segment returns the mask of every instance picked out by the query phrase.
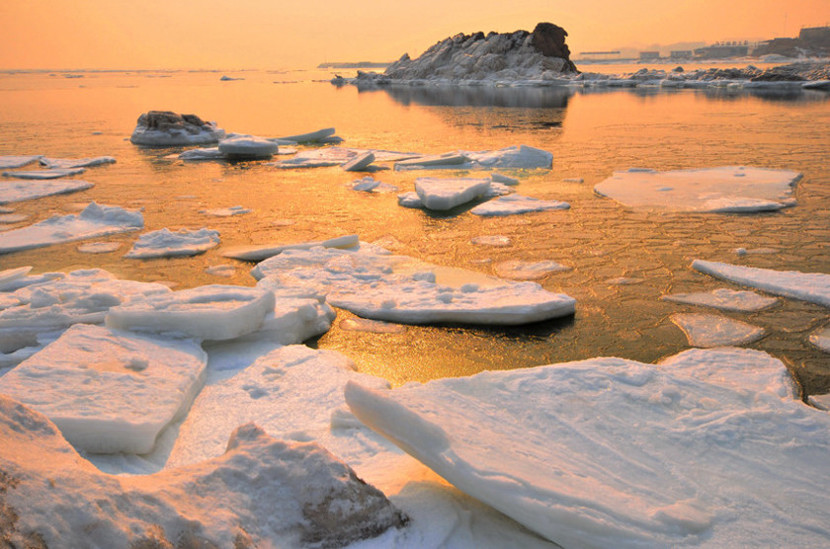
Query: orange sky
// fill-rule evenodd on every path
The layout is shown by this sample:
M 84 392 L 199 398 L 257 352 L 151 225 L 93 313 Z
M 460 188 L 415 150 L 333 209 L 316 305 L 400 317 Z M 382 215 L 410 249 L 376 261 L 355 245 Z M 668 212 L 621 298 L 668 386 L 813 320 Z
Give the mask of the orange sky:
M 802 27 L 830 24 L 830 0 L 586 0 L 563 2 L 552 0 L 422 0 L 403 3 L 390 0 L 63 0 L 0 0 L 0 68 L 271 68 L 311 67 L 323 61 L 394 60 L 406 51 L 414 57 L 440 39 L 458 32 L 531 30 L 538 21 L 552 21 L 569 31 L 568 43 L 574 52 L 683 41 L 713 41 L 795 36 Z

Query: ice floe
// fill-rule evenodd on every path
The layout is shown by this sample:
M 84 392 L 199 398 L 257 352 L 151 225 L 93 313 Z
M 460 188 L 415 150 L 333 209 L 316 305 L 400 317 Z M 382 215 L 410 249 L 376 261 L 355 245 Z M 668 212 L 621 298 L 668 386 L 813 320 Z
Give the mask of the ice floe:
M 693 269 L 720 279 L 751 287 L 774 294 L 816 303 L 830 308 L 830 274 L 818 273 L 805 273 L 797 271 L 780 271 L 721 263 L 702 260 L 694 260 L 691 265 Z
M 349 185 L 352 190 L 364 192 L 377 193 L 389 193 L 398 191 L 398 187 L 376 180 L 371 176 L 367 176 L 360 179 L 352 181 Z
M 182 160 L 195 161 L 220 160 L 226 159 L 224 155 L 217 146 L 212 148 L 199 148 L 187 150 L 177 155 L 177 158 Z
M 830 532 L 824 516 L 830 497 L 824 490 L 816 490 L 815 480 L 827 478 L 830 467 L 825 457 L 830 445 L 830 416 L 796 401 L 784 364 L 760 351 L 729 349 L 683 352 L 657 367 L 623 359 L 605 358 L 521 370 L 485 372 L 474 377 L 438 380 L 385 391 L 349 383 L 345 391 L 346 402 L 359 419 L 406 450 L 463 491 L 487 503 L 550 540 L 567 547 L 738 546 L 773 544 L 822 545 Z
M 763 337 L 765 333 L 762 328 L 740 321 L 717 315 L 692 313 L 678 313 L 671 315 L 671 319 L 685 334 L 691 346 L 702 347 L 736 346 L 751 343 Z
M 810 335 L 809 340 L 813 345 L 825 352 L 830 353 L 830 328 L 825 328 Z
M 476 206 L 470 210 L 472 214 L 483 216 L 504 216 L 543 211 L 570 209 L 569 203 L 552 200 L 542 200 L 517 194 L 513 194 L 497 198 Z
M 779 301 L 775 298 L 766 297 L 750 291 L 738 291 L 724 288 L 720 288 L 707 292 L 703 292 L 683 294 L 661 295 L 662 300 L 680 303 L 704 306 L 731 311 L 752 312 L 762 310 L 772 306 Z
M 219 141 L 218 148 L 219 152 L 226 158 L 232 160 L 247 160 L 268 159 L 278 152 L 278 145 L 274 142 L 260 137 L 240 135 L 226 138 Z
M 30 155 L 26 156 L 16 155 L 8 155 L 6 156 L 0 156 L 0 169 L 13 169 L 20 168 L 35 162 L 41 159 L 43 155 Z
M 441 154 L 416 157 L 396 162 L 394 168 L 399 171 L 431 169 L 492 169 L 496 168 L 531 169 L 551 169 L 553 160 L 553 156 L 550 152 L 525 145 L 519 145 L 498 150 L 478 151 L 459 151 Z
M 740 166 L 667 171 L 663 172 L 640 169 L 616 172 L 609 178 L 596 185 L 594 189 L 598 194 L 612 198 L 625 205 L 636 208 L 654 208 L 677 211 L 698 212 L 748 212 L 773 211 L 795 205 L 795 200 L 792 196 L 793 187 L 801 177 L 800 173 L 794 171 Z
M 8 398 L 0 397 L 0 430 L 5 450 L 0 456 L 0 465 L 6 476 L 3 499 L 8 518 L 4 535 L 14 545 L 27 546 L 35 543 L 49 547 L 126 547 L 187 545 L 217 547 L 338 547 L 377 536 L 387 530 L 405 525 L 407 518 L 378 490 L 358 479 L 353 470 L 316 444 L 278 441 L 252 423 L 234 429 L 221 457 L 152 475 L 116 476 L 102 473 L 76 453 L 47 417 Z
M 422 207 L 433 210 L 445 211 L 482 197 L 490 190 L 491 179 L 465 178 L 447 178 L 443 179 L 422 177 L 415 180 L 415 191 L 420 199 Z
M 335 128 L 326 128 L 306 133 L 281 137 L 276 139 L 276 141 L 281 141 L 299 143 L 312 143 L 324 141 L 334 136 L 336 132 Z
M 105 321 L 107 326 L 114 329 L 165 334 L 202 340 L 224 340 L 236 338 L 258 330 L 262 325 L 267 314 L 273 312 L 276 300 L 272 292 L 258 288 L 223 285 L 208 285 L 179 291 L 143 296 L 139 299 L 130 299 L 108 310 Z
M 87 189 L 93 187 L 92 183 L 80 180 L 65 180 L 61 181 L 28 181 L 24 182 L 10 181 L 0 181 L 0 204 L 16 202 L 35 199 L 58 194 L 70 193 Z
M 370 151 L 365 152 L 357 155 L 350 160 L 341 165 L 342 169 L 345 171 L 364 171 L 375 161 L 375 157 L 374 153 Z
M 220 217 L 229 217 L 238 215 L 242 215 L 253 212 L 253 210 L 252 210 L 239 205 L 231 207 L 201 210 L 198 212 L 208 215 Z
M 166 228 L 158 230 L 140 235 L 130 251 L 123 257 L 138 259 L 142 259 L 162 257 L 191 256 L 202 253 L 218 245 L 220 241 L 219 231 L 203 228 L 192 231 L 184 228 L 177 231 L 171 231 Z
M 495 172 L 490 175 L 490 177 L 493 182 L 511 186 L 515 186 L 519 184 L 519 180 L 518 179 Z
M 122 243 L 118 242 L 93 242 L 80 245 L 77 248 L 80 253 L 96 254 L 109 253 L 115 251 L 121 247 Z
M 227 277 L 232 277 L 236 272 L 236 267 L 233 265 L 225 264 L 223 265 L 215 265 L 205 268 L 205 272 L 212 275 L 216 276 Z
M 359 245 L 359 239 L 358 235 L 347 235 L 320 241 L 314 241 L 286 244 L 276 244 L 256 245 L 236 247 L 229 248 L 221 254 L 225 257 L 247 261 L 261 261 L 279 254 L 287 250 L 301 250 L 308 249 L 319 246 L 327 248 L 351 248 Z
M 38 223 L 0 233 L 0 253 L 6 253 L 114 234 L 138 230 L 144 227 L 143 216 L 139 211 L 128 210 L 115 206 L 99 205 L 93 201 L 77 215 L 54 216 Z
M 535 280 L 543 278 L 551 273 L 571 270 L 571 268 L 552 260 L 540 261 L 507 260 L 494 265 L 494 271 L 500 277 L 515 280 Z
M 0 378 L 0 392 L 42 413 L 58 426 L 65 438 L 79 450 L 95 453 L 146 453 L 152 450 L 158 433 L 169 423 L 184 414 L 202 385 L 207 356 L 198 345 L 187 341 L 155 340 L 133 335 L 114 332 L 103 327 L 78 324 L 69 329 L 59 338 Z
M 312 288 L 324 294 L 331 305 L 346 309 L 364 318 L 408 324 L 424 324 L 452 322 L 478 324 L 505 325 L 524 324 L 573 314 L 576 302 L 567 295 L 548 292 L 533 282 L 511 282 L 469 271 L 435 266 L 407 257 L 365 247 L 352 251 L 318 247 L 307 250 L 290 250 L 260 263 L 252 271 L 253 275 L 269 288 L 278 286 Z
M 136 127 L 130 139 L 132 143 L 139 145 L 161 147 L 197 145 L 216 143 L 225 136 L 224 130 L 217 127 L 216 122 L 205 122 L 195 115 L 191 114 L 180 114 L 169 111 L 150 111 L 139 116 Z
M 53 158 L 44 157 L 39 159 L 39 163 L 43 166 L 49 169 L 67 169 L 93 167 L 117 162 L 115 158 L 110 156 L 100 156 L 94 157 L 77 159 Z
M 68 177 L 84 173 L 85 168 L 69 168 L 65 169 L 56 169 L 9 171 L 2 173 L 3 176 L 31 180 L 44 180 L 55 179 L 63 177 Z

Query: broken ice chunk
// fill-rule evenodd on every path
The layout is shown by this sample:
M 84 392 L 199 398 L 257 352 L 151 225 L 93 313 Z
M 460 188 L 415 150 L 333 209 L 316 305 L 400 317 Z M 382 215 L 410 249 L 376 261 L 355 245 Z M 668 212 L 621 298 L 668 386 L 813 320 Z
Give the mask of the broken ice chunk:
M 497 275 L 501 277 L 516 280 L 535 280 L 543 278 L 551 273 L 570 270 L 571 268 L 552 260 L 535 262 L 518 260 L 509 260 L 495 264 L 494 269 Z
M 42 157 L 42 155 L 16 156 L 12 155 L 10 156 L 0 156 L 0 169 L 13 169 L 20 168 L 37 161 Z
M 439 211 L 446 211 L 481 197 L 489 190 L 491 179 L 461 178 L 443 179 L 422 177 L 415 180 L 415 190 L 424 208 Z
M 570 205 L 564 202 L 552 200 L 547 201 L 515 194 L 500 197 L 481 204 L 471 209 L 471 213 L 481 216 L 503 216 L 544 211 L 569 209 Z
M 680 313 L 671 315 L 671 319 L 686 335 L 690 345 L 697 347 L 712 347 L 741 345 L 751 343 L 763 337 L 765 333 L 762 328 L 725 317 L 716 315 L 689 313 Z
M 110 156 L 101 156 L 97 157 L 76 159 L 54 158 L 41 158 L 38 162 L 43 166 L 50 169 L 67 169 L 93 167 L 117 162 L 115 158 Z
M 737 291 L 724 288 L 720 288 L 709 292 L 667 295 L 661 296 L 662 300 L 710 307 L 724 310 L 750 312 L 757 311 L 768 308 L 777 303 L 778 299 L 765 297 L 750 291 Z
M 9 181 L 0 181 L 0 204 L 29 200 L 58 194 L 62 194 L 75 192 L 93 187 L 92 183 L 80 180 L 64 180 L 62 181 L 29 181 L 25 182 Z
M 239 135 L 223 139 L 219 142 L 218 147 L 219 152 L 226 158 L 230 160 L 250 160 L 268 159 L 277 153 L 278 147 L 277 143 L 260 137 Z
M 200 254 L 218 245 L 220 241 L 219 231 L 203 228 L 194 231 L 183 229 L 173 232 L 166 228 L 160 230 L 142 234 L 124 258 L 142 259 L 162 257 L 189 256 Z
M 356 155 L 355 157 L 341 165 L 343 171 L 365 171 L 375 160 L 375 156 L 370 150 L 361 154 Z

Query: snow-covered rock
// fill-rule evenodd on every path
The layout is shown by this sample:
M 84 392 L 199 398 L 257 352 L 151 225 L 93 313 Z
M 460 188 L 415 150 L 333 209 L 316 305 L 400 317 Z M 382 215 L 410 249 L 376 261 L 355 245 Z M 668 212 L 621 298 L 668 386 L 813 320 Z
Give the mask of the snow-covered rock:
M 552 200 L 543 200 L 531 197 L 514 194 L 497 198 L 476 206 L 470 210 L 472 214 L 483 216 L 501 216 L 514 215 L 533 212 L 570 209 L 569 203 Z
M 276 244 L 256 245 L 233 247 L 226 250 L 221 254 L 225 257 L 247 261 L 261 261 L 279 254 L 287 250 L 301 250 L 308 249 L 319 246 L 327 248 L 351 248 L 359 245 L 359 239 L 358 235 L 345 235 L 340 237 L 319 241 L 314 241 L 286 244 Z
M 609 178 L 596 185 L 594 189 L 598 194 L 612 198 L 625 205 L 636 208 L 652 208 L 678 211 L 719 213 L 773 211 L 795 205 L 795 200 L 792 196 L 793 187 L 801 177 L 800 173 L 789 170 L 781 170 L 740 166 L 668 171 L 660 172 L 652 170 L 636 169 L 615 173 Z
M 690 313 L 676 313 L 669 318 L 684 332 L 691 346 L 700 347 L 736 346 L 751 343 L 763 337 L 765 333 L 762 328 L 740 321 L 717 315 Z
M 162 257 L 191 256 L 202 253 L 218 245 L 220 241 L 219 231 L 203 228 L 192 231 L 184 228 L 177 231 L 171 231 L 166 228 L 158 230 L 140 235 L 131 250 L 123 257 L 137 259 L 142 259 Z
M 4 253 L 41 247 L 67 242 L 138 230 L 144 227 L 143 216 L 139 211 L 126 210 L 116 206 L 99 205 L 92 201 L 79 215 L 55 216 L 32 225 L 0 233 L 0 253 Z
M 816 303 L 830 308 L 830 274 L 818 273 L 804 273 L 797 271 L 781 271 L 743 266 L 700 260 L 694 260 L 691 265 L 693 269 L 720 279 L 751 287 L 774 294 Z
M 166 425 L 184 414 L 202 385 L 207 357 L 198 345 L 187 341 L 155 340 L 133 335 L 114 332 L 102 327 L 79 324 L 70 328 L 59 338 L 0 378 L 0 392 L 42 413 L 58 426 L 65 438 L 79 450 L 95 453 L 146 453 L 152 450 L 157 436 Z
M 415 180 L 415 190 L 423 207 L 431 210 L 446 211 L 466 203 L 480 198 L 488 192 L 491 183 L 491 179 L 460 178 L 444 179 L 422 177 Z
M 120 305 L 110 308 L 106 315 L 106 326 L 115 329 L 176 335 L 202 340 L 223 340 L 236 338 L 255 331 L 261 327 L 266 315 L 274 310 L 275 298 L 272 292 L 257 288 L 223 285 L 208 285 L 179 291 L 147 296 L 137 299 L 131 299 Z
M 731 311 L 752 312 L 769 308 L 779 301 L 775 298 L 765 297 L 750 291 L 738 291 L 725 288 L 721 288 L 706 292 L 702 292 L 683 294 L 664 295 L 659 299 L 680 303 L 704 306 Z
M 264 159 L 268 159 L 278 152 L 278 144 L 268 139 L 252 136 L 244 136 L 240 135 L 226 138 L 219 141 L 218 148 L 219 152 L 226 158 L 231 160 Z
M 4 537 L 13 546 L 82 547 L 170 547 L 174 546 L 225 547 L 338 547 L 377 536 L 390 528 L 402 527 L 408 520 L 378 490 L 360 480 L 349 467 L 315 444 L 278 441 L 253 424 L 241 426 L 231 433 L 225 453 L 211 460 L 147 476 L 115 476 L 101 473 L 72 450 L 53 423 L 43 415 L 7 398 L 0 397 L 0 433 L 4 442 L 4 452 L 0 453 L 0 466 L 4 473 L 0 501 L 3 505 Z
M 47 180 L 73 176 L 84 173 L 85 168 L 72 168 L 60 169 L 56 168 L 56 169 L 8 171 L 2 173 L 3 176 L 30 180 Z
M 359 419 L 406 450 L 463 491 L 495 507 L 541 535 L 566 547 L 723 546 L 776 545 L 822 546 L 830 532 L 824 516 L 830 497 L 824 487 L 830 468 L 825 456 L 830 447 L 830 416 L 795 399 L 792 384 L 783 363 L 759 351 L 729 348 L 681 353 L 657 367 L 623 359 L 604 358 L 528 369 L 486 372 L 469 378 L 443 379 L 384 391 L 349 383 L 344 393 L 349 407 Z
M 43 166 L 49 169 L 67 169 L 93 167 L 117 162 L 115 158 L 111 156 L 94 157 L 77 159 L 57 158 L 51 158 L 45 157 L 39 159 L 39 163 Z
M 81 180 L 64 180 L 60 181 L 28 181 L 24 182 L 10 181 L 0 181 L 0 204 L 30 200 L 52 195 L 70 193 L 91 188 L 94 184 Z
M 216 122 L 205 122 L 195 115 L 191 114 L 180 114 L 169 111 L 150 111 L 140 115 L 130 140 L 137 145 L 162 147 L 196 145 L 216 143 L 225 136 L 224 130 L 217 127 Z

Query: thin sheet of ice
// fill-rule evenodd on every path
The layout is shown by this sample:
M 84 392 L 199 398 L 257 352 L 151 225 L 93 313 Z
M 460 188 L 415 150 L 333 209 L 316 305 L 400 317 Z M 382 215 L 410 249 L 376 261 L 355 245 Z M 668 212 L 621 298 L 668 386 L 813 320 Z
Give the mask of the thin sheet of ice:
M 288 141 L 298 143 L 318 142 L 334 136 L 336 129 L 332 127 L 305 133 L 275 138 L 275 141 Z
M 234 135 L 221 140 L 218 145 L 219 152 L 226 158 L 234 160 L 253 159 L 266 159 L 270 158 L 277 152 L 278 148 L 277 143 L 260 137 L 245 135 Z
M 371 176 L 367 176 L 353 181 L 347 185 L 353 190 L 374 193 L 387 193 L 396 192 L 399 190 L 396 186 L 376 180 Z
M 67 169 L 93 167 L 117 162 L 115 158 L 110 156 L 100 156 L 98 157 L 76 159 L 56 158 L 43 157 L 39 159 L 39 163 L 43 166 L 49 169 Z
M 472 244 L 497 247 L 505 247 L 509 246 L 513 243 L 510 238 L 502 235 L 481 235 L 483 236 L 472 237 L 471 242 Z
M 222 217 L 229 217 L 238 215 L 242 215 L 253 212 L 253 210 L 244 207 L 240 205 L 230 207 L 200 210 L 199 214 L 200 213 L 213 216 Z
M 514 194 L 494 199 L 479 205 L 471 209 L 471 213 L 481 216 L 503 216 L 521 214 L 533 212 L 569 209 L 570 205 L 568 203 L 554 200 L 548 201 L 520 195 Z
M 439 211 L 446 211 L 484 196 L 490 188 L 491 180 L 476 178 L 442 178 L 420 177 L 415 180 L 415 191 L 420 199 L 423 208 Z
M 28 214 L 20 214 L 10 213 L 8 214 L 0 214 L 0 224 L 13 224 L 18 223 L 24 221 L 30 217 Z
M 288 169 L 295 168 L 308 168 L 334 166 L 344 164 L 363 154 L 372 153 L 375 162 L 387 162 L 410 158 L 414 156 L 420 156 L 416 153 L 410 153 L 372 149 L 360 149 L 340 147 L 326 147 L 317 149 L 300 151 L 293 158 L 267 164 L 265 165 Z
M 317 247 L 309 250 L 290 250 L 262 262 L 251 271 L 256 279 L 268 279 L 269 287 L 303 287 L 312 288 L 327 295 L 327 301 L 333 306 L 346 309 L 361 317 L 406 324 L 426 324 L 450 322 L 496 325 L 519 325 L 573 314 L 576 302 L 567 295 L 548 292 L 536 283 L 507 281 L 462 269 L 440 267 L 422 262 L 410 257 L 391 255 L 384 250 L 374 250 L 362 247 L 353 251 Z
M 11 546 L 33 546 L 33 539 L 42 547 L 270 547 L 337 547 L 370 538 L 403 525 L 407 520 L 380 491 L 358 480 L 353 470 L 317 445 L 309 443 L 287 443 L 271 438 L 253 423 L 234 429 L 222 455 L 205 462 L 151 475 L 115 476 L 101 473 L 67 444 L 54 424 L 44 416 L 12 400 L 0 397 L 0 434 L 7 450 L 0 454 L 0 467 L 13 481 L 4 490 L 4 507 L 13 517 L 4 533 Z
M 494 265 L 494 269 L 496 274 L 501 277 L 514 280 L 538 280 L 554 272 L 558 272 L 571 270 L 571 267 L 566 266 L 552 260 L 540 261 L 507 260 Z
M 830 495 L 825 486 L 830 475 L 830 416 L 794 400 L 784 365 L 767 354 L 752 350 L 722 349 L 679 355 L 660 367 L 621 359 L 605 358 L 520 370 L 487 372 L 468 378 L 444 379 L 382 392 L 350 382 L 345 391 L 346 400 L 354 414 L 467 493 L 495 507 L 545 537 L 567 547 L 632 547 L 655 546 L 737 547 L 764 545 L 822 546 L 830 533 L 826 518 Z
M 814 333 L 809 336 L 809 341 L 815 346 L 825 352 L 830 353 L 830 328 L 825 328 Z
M 676 313 L 669 318 L 684 332 L 690 345 L 696 347 L 712 347 L 744 345 L 761 339 L 765 334 L 762 328 L 740 321 L 717 315 L 690 313 Z
M 58 426 L 65 438 L 79 450 L 95 453 L 147 453 L 153 449 L 157 435 L 168 423 L 184 415 L 203 383 L 207 356 L 197 344 L 188 341 L 156 340 L 112 331 L 102 327 L 77 323 L 59 338 L 0 378 L 0 392 L 44 414 Z
M 65 180 L 61 181 L 28 181 L 24 182 L 14 181 L 0 181 L 0 204 L 16 202 L 35 199 L 47 196 L 74 192 L 87 189 L 93 187 L 92 183 L 80 180 Z
M 779 299 L 762 296 L 752 291 L 738 291 L 725 288 L 721 288 L 706 292 L 702 292 L 683 294 L 662 295 L 661 300 L 704 306 L 729 311 L 751 312 L 763 310 L 776 304 Z
M 13 155 L 8 155 L 6 156 L 0 156 L 0 169 L 13 169 L 20 168 L 37 161 L 41 159 L 43 155 L 31 155 L 27 156 Z
M 385 334 L 400 333 L 404 333 L 407 329 L 403 325 L 355 317 L 343 320 L 338 324 L 341 330 L 360 332 Z
M 321 241 L 315 241 L 286 244 L 272 244 L 243 246 L 230 248 L 221 253 L 225 257 L 247 261 L 261 261 L 279 254 L 287 250 L 302 250 L 320 246 L 327 248 L 351 248 L 357 246 L 359 243 L 358 235 L 346 235 Z
M 427 155 L 397 162 L 394 169 L 399 171 L 429 169 L 492 169 L 496 168 L 531 169 L 551 169 L 554 155 L 546 151 L 524 145 L 519 145 L 498 150 L 476 151 L 458 151 L 435 155 Z
M 114 329 L 176 335 L 202 340 L 223 340 L 236 338 L 255 331 L 261 327 L 267 314 L 274 311 L 275 298 L 272 292 L 258 288 L 224 285 L 207 285 L 179 291 L 131 299 L 108 310 L 105 321 L 107 326 Z
M 55 179 L 63 177 L 67 177 L 77 175 L 82 173 L 86 170 L 83 168 L 74 168 L 70 169 L 49 169 L 39 170 L 17 171 L 9 171 L 1 173 L 4 176 L 32 180 L 40 180 Z
M 236 266 L 228 264 L 224 264 L 222 265 L 215 265 L 209 266 L 205 269 L 205 273 L 217 276 L 230 278 L 236 273 Z
M 192 231 L 184 228 L 174 232 L 166 228 L 140 235 L 138 240 L 134 244 L 132 249 L 123 257 L 137 259 L 142 259 L 162 257 L 191 256 L 203 253 L 219 244 L 220 238 L 218 231 L 205 228 Z
M 118 242 L 92 242 L 83 244 L 77 247 L 78 251 L 82 253 L 96 254 L 109 253 L 115 251 L 121 247 L 122 243 Z
M 781 271 L 743 266 L 700 260 L 694 260 L 691 265 L 693 269 L 711 276 L 739 284 L 752 287 L 770 293 L 811 302 L 830 308 L 830 274 L 818 273 L 805 273 L 797 271 Z
M 713 168 L 679 170 L 660 172 L 652 170 L 634 169 L 615 173 L 609 178 L 596 185 L 594 189 L 600 195 L 609 197 L 627 206 L 638 208 L 653 208 L 677 211 L 694 212 L 747 212 L 776 210 L 795 205 L 792 191 L 801 174 L 795 171 L 763 168 L 730 166 Z
M 4 253 L 41 247 L 67 242 L 93 238 L 141 229 L 144 225 L 142 213 L 138 211 L 128 210 L 115 206 L 99 205 L 92 201 L 79 215 L 55 216 L 32 225 L 0 233 L 0 253 Z

